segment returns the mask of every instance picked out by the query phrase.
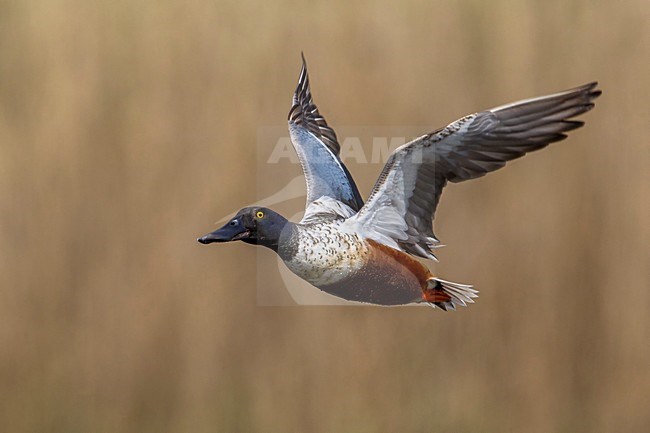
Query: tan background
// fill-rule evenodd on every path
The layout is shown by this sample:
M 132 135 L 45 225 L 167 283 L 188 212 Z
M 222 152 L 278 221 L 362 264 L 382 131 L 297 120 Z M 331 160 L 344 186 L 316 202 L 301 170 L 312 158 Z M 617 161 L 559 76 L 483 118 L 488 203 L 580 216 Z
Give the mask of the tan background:
M 0 432 L 18 432 L 643 432 L 650 426 L 650 213 L 649 78 L 650 8 L 647 1 L 500 1 L 394 2 L 380 7 L 371 2 L 58 1 L 0 1 Z M 445 193 L 435 229 L 446 245 L 437 269 L 450 279 L 473 283 L 483 292 L 476 306 L 448 314 L 426 308 L 256 307 L 257 260 L 275 262 L 271 254 L 242 244 L 204 247 L 195 242 L 219 217 L 261 197 L 255 171 L 258 127 L 284 123 L 303 50 L 310 61 L 314 92 L 321 109 L 333 126 L 421 125 L 424 133 L 472 111 L 598 79 L 604 92 L 585 127 L 564 142 L 480 180 L 452 186 Z M 367 194 L 381 167 L 352 166 L 363 195 Z M 280 173 L 268 182 L 281 184 L 296 173 Z

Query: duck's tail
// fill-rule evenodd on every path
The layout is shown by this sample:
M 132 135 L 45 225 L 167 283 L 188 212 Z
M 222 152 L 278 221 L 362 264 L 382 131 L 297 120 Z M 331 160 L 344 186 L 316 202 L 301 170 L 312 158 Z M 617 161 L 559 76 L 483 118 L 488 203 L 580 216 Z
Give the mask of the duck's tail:
M 427 280 L 427 289 L 424 290 L 424 302 L 428 302 L 431 306 L 440 308 L 445 311 L 450 309 L 455 310 L 456 306 L 467 306 L 468 303 L 474 303 L 473 298 L 478 298 L 478 291 L 472 288 L 473 286 L 443 280 L 436 277 L 432 277 Z

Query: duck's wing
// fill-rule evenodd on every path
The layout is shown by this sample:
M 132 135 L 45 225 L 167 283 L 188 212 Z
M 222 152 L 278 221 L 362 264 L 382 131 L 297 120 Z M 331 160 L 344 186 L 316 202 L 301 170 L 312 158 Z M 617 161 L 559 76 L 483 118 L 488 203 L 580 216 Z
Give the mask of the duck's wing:
M 293 104 L 288 117 L 289 130 L 292 143 L 298 155 L 305 176 L 307 187 L 307 209 L 312 202 L 322 197 L 329 197 L 339 201 L 357 212 L 364 205 L 353 178 L 339 157 L 340 146 L 334 131 L 319 112 L 312 98 L 304 55 L 302 61 L 302 67 L 297 88 L 293 97 Z
M 303 217 L 300 222 L 302 224 L 308 224 L 316 222 L 321 222 L 325 220 L 336 220 L 340 219 L 345 220 L 358 213 L 345 204 L 339 201 L 326 196 L 324 196 L 310 203 L 306 209 Z
M 601 94 L 596 82 L 555 94 L 521 101 L 466 116 L 439 130 L 421 137 L 396 149 L 387 162 L 366 203 L 359 213 L 346 222 L 365 236 L 414 255 L 436 260 L 431 250 L 438 244 L 432 229 L 433 216 L 443 188 L 448 181 L 457 182 L 477 178 L 504 166 L 506 162 L 565 138 L 567 132 L 583 125 L 580 121 L 569 120 L 594 108 L 593 100 Z

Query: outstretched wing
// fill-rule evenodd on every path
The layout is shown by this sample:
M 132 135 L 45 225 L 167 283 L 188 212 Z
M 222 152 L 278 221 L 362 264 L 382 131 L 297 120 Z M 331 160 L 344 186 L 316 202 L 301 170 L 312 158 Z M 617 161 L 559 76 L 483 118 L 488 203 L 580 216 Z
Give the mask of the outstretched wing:
M 307 207 L 313 202 L 322 197 L 329 197 L 339 201 L 357 211 L 364 205 L 352 176 L 339 157 L 340 146 L 334 131 L 319 112 L 313 101 L 310 89 L 305 59 L 303 55 L 303 62 L 298 84 L 293 99 L 293 104 L 288 117 L 289 129 L 291 140 L 298 155 L 307 182 Z
M 419 138 L 396 149 L 387 162 L 364 207 L 346 223 L 351 224 L 366 236 L 414 255 L 436 260 L 431 250 L 439 243 L 432 232 L 432 220 L 443 188 L 448 181 L 457 182 L 477 178 L 504 166 L 506 162 L 565 138 L 567 132 L 583 125 L 580 121 L 568 120 L 594 108 L 593 100 L 601 94 L 596 82 L 555 94 L 513 103 L 464 117 L 439 130 Z

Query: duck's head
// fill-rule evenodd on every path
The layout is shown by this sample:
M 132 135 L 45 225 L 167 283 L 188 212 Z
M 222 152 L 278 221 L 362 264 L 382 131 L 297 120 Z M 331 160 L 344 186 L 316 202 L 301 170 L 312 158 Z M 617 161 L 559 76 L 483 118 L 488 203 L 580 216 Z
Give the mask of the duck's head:
M 283 231 L 287 226 L 288 220 L 277 213 L 267 208 L 261 207 L 249 207 L 240 210 L 232 219 L 219 229 L 199 238 L 198 242 L 205 244 L 216 242 L 227 242 L 240 240 L 250 244 L 257 244 L 266 246 L 277 251 L 278 242 Z

